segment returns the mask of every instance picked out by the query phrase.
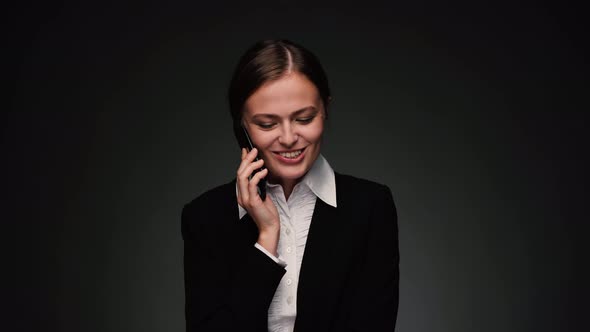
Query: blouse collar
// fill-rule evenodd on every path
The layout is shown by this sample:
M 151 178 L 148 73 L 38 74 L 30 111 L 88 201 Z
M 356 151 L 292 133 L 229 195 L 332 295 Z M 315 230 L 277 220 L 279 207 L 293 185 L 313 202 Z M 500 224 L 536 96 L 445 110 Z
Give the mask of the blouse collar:
M 319 154 L 309 171 L 305 175 L 301 181 L 301 184 L 305 185 L 319 198 L 328 205 L 335 207 L 337 206 L 336 201 L 336 190 L 335 175 L 333 170 L 328 161 L 324 158 L 322 154 Z M 248 212 L 238 204 L 239 210 L 239 215 L 240 219 Z M 267 182 L 267 189 L 274 185 Z M 237 182 L 236 182 L 236 198 L 238 193 Z

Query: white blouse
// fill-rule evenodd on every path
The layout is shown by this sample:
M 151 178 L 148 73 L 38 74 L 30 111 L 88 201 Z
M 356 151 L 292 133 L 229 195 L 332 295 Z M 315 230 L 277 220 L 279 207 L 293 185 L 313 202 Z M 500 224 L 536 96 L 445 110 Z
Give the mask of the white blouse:
M 296 184 L 288 200 L 286 201 L 282 185 L 267 183 L 267 192 L 277 207 L 280 217 L 281 229 L 277 251 L 280 257 L 276 258 L 256 242 L 255 246 L 280 265 L 285 267 L 286 271 L 277 288 L 268 311 L 268 329 L 272 332 L 293 332 L 296 315 L 297 291 L 299 275 L 309 229 L 316 201 L 318 197 L 327 204 L 336 207 L 336 192 L 334 171 L 324 157 L 320 153 L 315 162 L 300 182 Z M 240 219 L 248 212 L 238 204 Z M 238 192 L 236 183 L 236 196 Z

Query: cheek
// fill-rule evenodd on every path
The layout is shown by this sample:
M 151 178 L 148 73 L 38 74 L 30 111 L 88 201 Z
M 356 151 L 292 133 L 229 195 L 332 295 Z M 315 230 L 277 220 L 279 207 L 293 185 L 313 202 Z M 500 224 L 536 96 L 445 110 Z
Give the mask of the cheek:
M 264 149 L 270 147 L 273 141 L 274 137 L 272 134 L 266 132 L 258 131 L 250 134 L 250 136 L 252 140 L 254 145 L 260 149 Z
M 311 143 L 317 143 L 321 139 L 323 132 L 323 124 L 319 123 L 308 127 L 305 131 L 302 132 L 303 137 L 308 141 Z
M 278 136 L 278 134 L 273 131 L 267 132 L 259 131 L 251 134 L 251 138 L 253 141 L 254 145 L 264 150 L 272 148 L 276 143 Z M 300 138 L 301 138 L 310 143 L 318 143 L 321 139 L 323 132 L 324 127 L 322 122 L 302 127 L 299 131 Z

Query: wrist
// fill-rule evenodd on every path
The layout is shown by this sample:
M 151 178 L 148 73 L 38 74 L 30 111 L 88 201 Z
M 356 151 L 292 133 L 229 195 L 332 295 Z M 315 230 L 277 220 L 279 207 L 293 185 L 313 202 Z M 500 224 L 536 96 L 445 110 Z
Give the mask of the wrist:
M 279 235 L 280 227 L 275 227 L 277 228 L 266 229 L 260 232 L 258 238 L 257 243 L 263 247 L 272 254 L 276 257 L 278 257 L 278 253 L 277 249 L 278 247 Z
M 269 225 L 265 225 L 261 228 L 259 224 L 259 236 L 262 235 L 262 236 L 271 237 L 276 235 L 277 237 L 280 232 L 280 222 L 278 221 Z

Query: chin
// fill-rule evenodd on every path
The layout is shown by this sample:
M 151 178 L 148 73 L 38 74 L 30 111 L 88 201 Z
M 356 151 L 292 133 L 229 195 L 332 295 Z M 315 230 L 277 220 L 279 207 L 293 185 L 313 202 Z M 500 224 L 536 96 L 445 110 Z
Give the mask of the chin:
M 282 172 L 278 173 L 272 173 L 275 174 L 275 178 L 285 179 L 290 180 L 295 180 L 300 178 L 304 176 L 305 174 L 305 172 Z
M 273 180 L 279 180 L 277 179 L 286 180 L 296 180 L 301 178 L 305 175 L 306 171 L 306 169 L 300 169 L 302 170 L 297 169 L 299 170 L 290 170 L 284 171 L 286 170 L 274 171 L 269 171 L 274 175 Z

